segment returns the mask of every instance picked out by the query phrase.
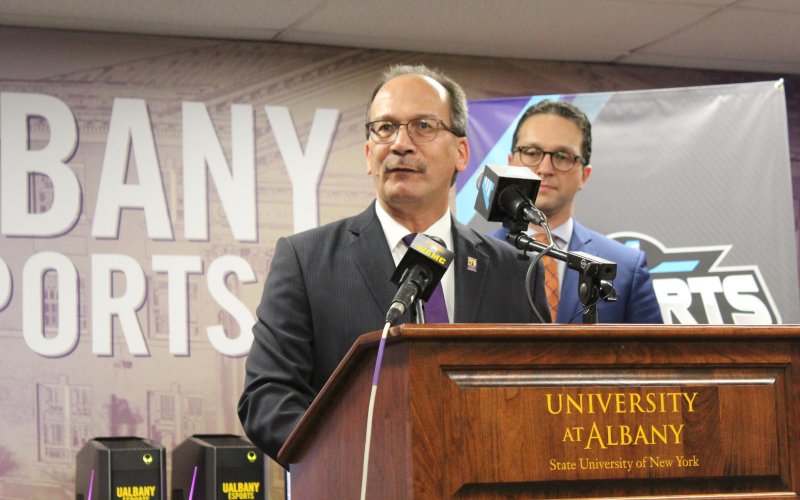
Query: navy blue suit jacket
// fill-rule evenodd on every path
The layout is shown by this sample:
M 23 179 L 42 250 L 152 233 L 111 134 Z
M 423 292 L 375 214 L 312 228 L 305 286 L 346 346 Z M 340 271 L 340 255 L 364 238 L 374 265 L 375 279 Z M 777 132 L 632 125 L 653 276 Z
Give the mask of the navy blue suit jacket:
M 618 297 L 616 302 L 600 302 L 597 307 L 598 323 L 664 323 L 647 266 L 646 256 L 642 251 L 628 247 L 574 221 L 573 232 L 568 250 L 583 252 L 617 263 L 617 272 L 613 284 Z M 582 316 L 579 312 L 583 307 L 578 295 L 579 273 L 566 268 L 562 282 L 556 323 L 582 323 Z M 503 239 L 508 232 L 504 227 L 492 234 Z

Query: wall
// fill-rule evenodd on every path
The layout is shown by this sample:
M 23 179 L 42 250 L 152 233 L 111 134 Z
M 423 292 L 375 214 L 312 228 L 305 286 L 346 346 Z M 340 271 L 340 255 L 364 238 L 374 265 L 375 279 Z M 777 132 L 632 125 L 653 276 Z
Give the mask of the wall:
M 46 235 L 0 234 L 0 257 L 10 271 L 10 281 L 0 297 L 0 418 L 4 432 L 0 445 L 0 498 L 69 498 L 72 494 L 76 451 L 92 436 L 135 435 L 160 440 L 170 449 L 194 432 L 242 434 L 234 411 L 243 378 L 243 358 L 232 345 L 249 334 L 242 325 L 256 305 L 277 237 L 307 226 L 322 224 L 360 211 L 374 196 L 363 158 L 365 102 L 380 71 L 392 63 L 423 63 L 440 68 L 462 83 L 470 99 L 542 94 L 632 90 L 768 80 L 785 77 L 794 191 L 795 222 L 800 211 L 800 80 L 797 76 L 455 56 L 328 47 L 0 28 L 0 92 L 50 95 L 65 104 L 77 127 L 76 149 L 67 162 L 80 183 L 81 195 L 74 221 Z M 207 114 L 224 157 L 216 165 L 228 164 L 254 198 L 253 210 L 238 214 L 253 222 L 253 237 L 237 235 L 229 201 L 232 191 L 211 182 L 205 202 L 188 207 L 184 159 L 193 146 L 213 153 L 214 144 L 192 142 L 199 122 L 187 119 L 186 103 L 201 103 Z M 71 285 L 47 273 L 42 280 L 42 293 L 51 294 L 43 310 L 24 302 L 23 269 L 32 256 L 51 251 L 63 255 L 78 277 Z M 100 188 L 106 171 L 123 166 L 127 183 L 144 183 L 147 170 L 155 166 L 161 176 L 159 190 L 131 193 L 130 207 Z M 319 209 L 294 203 L 310 182 L 299 178 L 313 160 L 303 153 L 329 147 L 318 191 Z M 32 213 L 47 214 L 61 188 L 36 175 L 28 191 L 12 194 L 30 202 Z M 241 157 L 233 155 L 232 130 L 242 122 L 232 117 L 235 105 L 245 105 L 252 135 L 252 148 L 236 147 Z M 65 315 L 75 315 L 76 340 L 54 354 L 42 354 L 33 347 L 53 344 Z M 143 296 L 118 310 L 131 314 L 114 314 L 114 305 L 98 292 L 106 285 L 111 296 L 125 295 L 141 273 Z M 30 120 L 31 148 L 44 147 L 55 132 L 44 120 Z M 172 276 L 154 257 L 184 255 L 196 270 Z M 23 336 L 23 319 L 41 315 L 44 329 L 38 344 Z M 314 122 L 326 123 L 319 110 L 334 110 L 333 132 L 311 139 Z M 117 208 L 111 235 L 97 236 L 97 221 L 110 216 L 97 206 Z M 77 311 L 58 311 L 58 294 L 74 293 Z M 192 236 L 188 222 L 207 216 L 208 236 Z M 280 473 L 273 467 L 273 496 L 281 492 Z M 156 221 L 168 224 L 172 236 L 157 235 Z M 214 294 L 230 289 L 237 299 L 227 303 Z M 116 140 L 133 134 L 129 154 Z M 211 278 L 214 262 L 228 265 Z M 252 157 L 253 178 L 246 177 L 248 157 Z M 109 353 L 98 340 L 114 341 Z M 128 257 L 136 264 L 132 270 L 123 265 Z M 146 111 L 138 122 L 130 113 Z M 174 297 L 183 297 L 185 306 L 176 305 Z M 102 266 L 105 254 L 114 257 Z M 98 333 L 107 324 L 106 338 Z

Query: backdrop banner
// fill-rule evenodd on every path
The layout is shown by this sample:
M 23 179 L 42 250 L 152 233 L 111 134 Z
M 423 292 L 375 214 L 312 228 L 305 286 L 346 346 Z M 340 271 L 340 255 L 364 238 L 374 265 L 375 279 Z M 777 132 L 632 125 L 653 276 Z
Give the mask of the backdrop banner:
M 520 116 L 530 106 L 544 99 L 561 99 L 575 104 L 590 117 L 593 132 L 592 175 L 578 196 L 575 217 L 583 223 L 623 243 L 645 250 L 665 323 L 686 324 L 762 324 L 797 323 L 800 319 L 792 191 L 785 95 L 782 81 L 641 91 L 542 96 L 470 101 L 469 135 L 472 155 L 468 169 L 457 182 L 457 216 L 460 221 L 487 232 L 496 229 L 498 223 L 485 222 L 473 209 L 477 192 L 475 180 L 484 164 L 507 164 L 513 133 Z

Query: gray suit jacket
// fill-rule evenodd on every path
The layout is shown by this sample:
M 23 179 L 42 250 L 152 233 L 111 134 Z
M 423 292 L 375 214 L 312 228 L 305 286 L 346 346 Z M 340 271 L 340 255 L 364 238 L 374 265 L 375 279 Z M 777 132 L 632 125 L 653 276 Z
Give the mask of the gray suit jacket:
M 373 203 L 367 210 L 356 216 L 278 240 L 253 329 L 254 341 L 247 359 L 245 387 L 237 407 L 247 437 L 273 459 L 318 392 L 359 335 L 381 329 L 397 288 L 391 281 L 395 266 Z M 528 263 L 517 259 L 517 251 L 505 243 L 470 229 L 453 220 L 455 282 L 455 323 L 530 323 L 538 321 L 528 305 L 524 284 Z M 537 269 L 534 278 L 535 302 L 539 311 L 547 311 L 542 271 Z M 478 264 L 468 267 L 467 257 L 473 257 Z M 398 323 L 409 321 L 407 313 Z

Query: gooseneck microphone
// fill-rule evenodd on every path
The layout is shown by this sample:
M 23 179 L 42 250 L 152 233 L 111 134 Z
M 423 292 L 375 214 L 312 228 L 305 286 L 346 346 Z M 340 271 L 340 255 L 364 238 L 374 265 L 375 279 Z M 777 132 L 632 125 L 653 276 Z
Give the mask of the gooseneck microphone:
M 580 273 L 578 289 L 579 300 L 585 305 L 583 311 L 584 323 L 597 323 L 597 304 L 600 300 L 611 301 L 616 300 L 616 295 L 610 282 L 616 275 L 616 263 L 581 252 L 562 251 L 554 246 L 545 215 L 533 204 L 541 181 L 530 169 L 503 165 L 486 165 L 477 178 L 478 195 L 475 204 L 476 211 L 488 221 L 501 222 L 509 231 L 505 238 L 514 246 L 523 251 L 523 256 L 530 251 L 538 252 L 530 264 L 526 276 L 526 289 L 529 304 L 541 322 L 544 322 L 543 315 L 536 309 L 531 292 L 531 282 L 534 268 L 544 254 L 565 262 L 567 267 Z M 529 223 L 541 226 L 545 231 L 550 243 L 546 245 L 535 240 L 526 234 Z
M 504 227 L 510 231 L 507 237 L 524 237 L 530 223 L 541 226 L 549 233 L 546 217 L 533 204 L 541 182 L 541 178 L 528 168 L 505 165 L 486 165 L 476 178 L 478 193 L 475 203 L 475 209 L 485 219 L 492 222 L 502 222 Z M 525 278 L 528 303 L 540 322 L 545 323 L 544 316 L 535 306 L 532 290 L 532 282 L 537 264 L 543 254 L 548 252 L 553 248 L 552 244 L 543 248 L 530 263 Z
M 386 322 L 392 324 L 417 300 L 427 301 L 431 295 L 452 261 L 454 256 L 453 252 L 449 251 L 440 239 L 423 234 L 417 234 L 396 269 L 391 279 L 393 283 L 400 285 L 386 316 Z
M 500 193 L 499 200 L 500 205 L 515 221 L 522 220 L 537 225 L 541 226 L 546 223 L 546 218 L 539 209 L 534 206 L 529 197 L 524 195 L 520 186 L 516 184 L 512 184 L 507 187 Z

